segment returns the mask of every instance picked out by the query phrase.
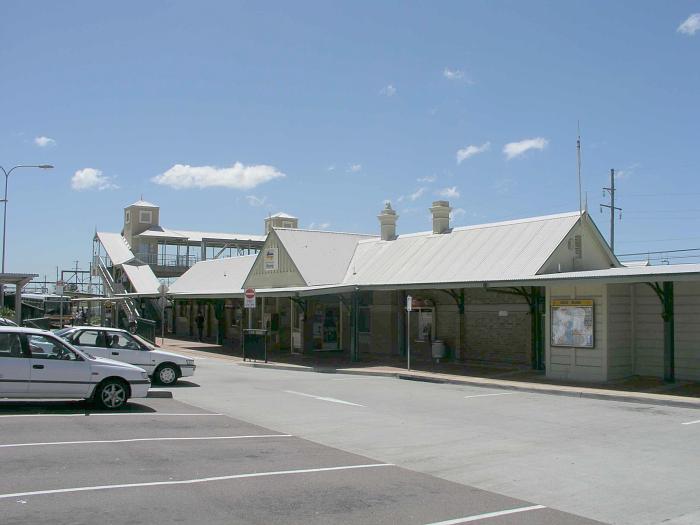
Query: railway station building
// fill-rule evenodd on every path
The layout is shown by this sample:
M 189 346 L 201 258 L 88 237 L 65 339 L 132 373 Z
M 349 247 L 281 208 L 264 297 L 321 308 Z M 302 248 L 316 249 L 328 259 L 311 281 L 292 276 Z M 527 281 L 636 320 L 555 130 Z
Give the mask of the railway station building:
M 297 219 L 285 214 L 266 218 L 265 237 L 235 236 L 257 241 L 255 253 L 224 257 L 209 257 L 192 263 L 168 289 L 172 304 L 168 324 L 176 335 L 195 336 L 197 312 L 206 314 L 205 335 L 215 336 L 226 345 L 240 346 L 242 330 L 249 326 L 266 329 L 270 351 L 285 353 L 335 352 L 351 361 L 405 357 L 409 340 L 413 359 L 439 358 L 470 364 L 545 369 L 547 377 L 560 380 L 602 382 L 637 375 L 700 381 L 700 265 L 625 266 L 619 262 L 587 212 L 576 212 L 454 228 L 450 226 L 450 203 L 436 200 L 431 208 L 432 231 L 404 234 L 397 232 L 398 216 L 388 203 L 378 215 L 378 227 L 375 235 L 299 229 Z M 243 293 L 246 288 L 256 289 L 256 309 L 243 308 Z M 134 255 L 125 265 L 143 266 L 146 262 Z M 154 298 L 153 290 L 133 293 L 143 299 Z

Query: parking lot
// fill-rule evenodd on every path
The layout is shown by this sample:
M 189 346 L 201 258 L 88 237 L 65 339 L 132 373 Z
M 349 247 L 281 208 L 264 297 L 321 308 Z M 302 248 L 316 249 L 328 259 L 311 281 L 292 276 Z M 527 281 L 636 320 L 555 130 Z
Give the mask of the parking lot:
M 99 411 L 84 402 L 0 402 L 0 512 L 3 524 L 69 523 L 74 524 L 115 523 L 303 523 L 450 524 L 480 522 L 491 524 L 582 524 L 595 522 L 524 501 L 458 484 L 270 430 L 217 413 L 206 411 L 172 399 L 145 399 L 130 404 L 127 410 L 113 413 Z

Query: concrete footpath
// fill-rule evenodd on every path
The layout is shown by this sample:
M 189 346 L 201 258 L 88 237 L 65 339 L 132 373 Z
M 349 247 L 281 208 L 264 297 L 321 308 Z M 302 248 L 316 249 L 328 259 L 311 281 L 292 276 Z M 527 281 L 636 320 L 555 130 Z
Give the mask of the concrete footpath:
M 700 409 L 700 384 L 695 382 L 681 382 L 666 384 L 656 378 L 634 377 L 625 380 L 603 384 L 586 384 L 557 382 L 547 379 L 542 372 L 523 369 L 509 369 L 449 363 L 438 364 L 418 362 L 411 371 L 400 365 L 398 359 L 387 358 L 386 362 L 375 361 L 349 364 L 342 356 L 308 356 L 268 355 L 268 362 L 254 361 L 244 361 L 240 354 L 231 349 L 211 343 L 180 339 L 165 338 L 162 349 L 194 357 L 226 360 L 235 362 L 241 366 L 294 371 L 390 377 L 401 379 L 437 383 L 470 385 L 480 387 L 555 395 Z

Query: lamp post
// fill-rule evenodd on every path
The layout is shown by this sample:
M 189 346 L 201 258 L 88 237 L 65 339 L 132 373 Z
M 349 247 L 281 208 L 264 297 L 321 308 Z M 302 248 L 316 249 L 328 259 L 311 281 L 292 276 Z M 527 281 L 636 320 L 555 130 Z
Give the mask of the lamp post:
M 40 165 L 17 165 L 8 170 L 1 166 L 0 167 L 5 177 L 5 185 L 3 203 L 4 203 L 3 222 L 2 249 L 2 257 L 0 271 L 3 275 L 5 272 L 5 257 L 6 235 L 7 200 L 9 175 L 16 169 L 23 168 L 28 168 L 51 169 L 55 166 L 47 164 L 42 164 Z M 0 307 L 4 307 L 4 285 L 0 282 Z

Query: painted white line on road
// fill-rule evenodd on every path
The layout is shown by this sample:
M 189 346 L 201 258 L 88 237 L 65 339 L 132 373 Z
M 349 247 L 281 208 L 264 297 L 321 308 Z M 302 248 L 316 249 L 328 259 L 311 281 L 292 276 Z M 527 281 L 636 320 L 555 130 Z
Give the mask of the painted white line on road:
M 488 397 L 490 396 L 511 395 L 517 393 L 515 392 L 505 392 L 501 393 L 483 394 L 476 395 L 472 395 L 464 396 L 465 400 L 467 398 Z
M 365 405 L 355 403 L 341 400 L 329 397 L 317 396 L 289 390 L 285 390 L 284 392 L 292 394 L 311 398 L 325 401 L 347 405 L 362 407 L 365 407 Z
M 247 439 L 262 438 L 285 437 L 294 437 L 289 434 L 269 434 L 265 435 L 249 435 L 227 436 L 182 437 L 164 437 L 142 438 L 107 440 L 95 440 L 73 441 L 25 443 L 7 444 L 0 444 L 0 448 L 9 448 L 26 447 L 43 446 L 87 444 L 104 444 L 140 442 L 157 441 L 186 441 L 209 440 L 224 440 Z
M 0 494 L 0 499 L 5 499 L 40 495 L 57 494 L 130 488 L 164 486 L 193 484 L 238 479 L 310 473 L 337 471 L 371 468 L 394 466 L 393 464 L 384 463 L 376 464 L 352 465 L 332 467 L 265 472 L 260 472 L 245 474 L 192 479 L 186 480 L 146 482 L 138 483 L 91 486 L 67 488 L 5 494 Z
M 487 519 L 489 518 L 530 511 L 535 510 L 544 509 L 548 507 L 541 505 L 532 505 L 534 506 L 523 507 L 512 509 L 476 515 L 432 523 L 426 525 L 455 525 Z
M 700 422 L 700 420 L 694 420 L 696 421 L 684 422 L 680 424 L 685 425 L 699 424 Z
M 0 415 L 0 418 L 16 418 L 39 417 L 80 417 L 109 416 L 113 417 L 120 416 L 224 416 L 224 414 L 216 413 L 161 413 L 155 412 L 151 413 L 145 412 L 139 412 L 137 413 L 82 413 L 60 414 L 24 414 Z

